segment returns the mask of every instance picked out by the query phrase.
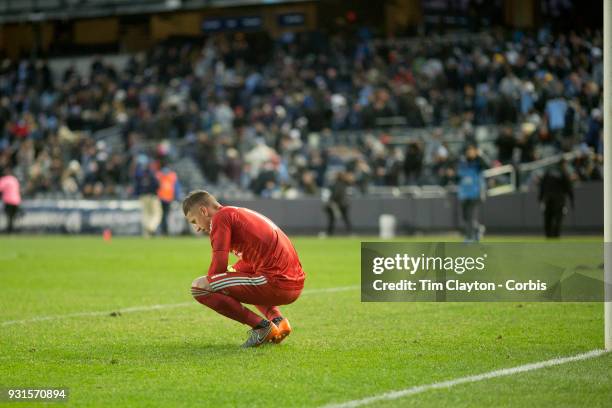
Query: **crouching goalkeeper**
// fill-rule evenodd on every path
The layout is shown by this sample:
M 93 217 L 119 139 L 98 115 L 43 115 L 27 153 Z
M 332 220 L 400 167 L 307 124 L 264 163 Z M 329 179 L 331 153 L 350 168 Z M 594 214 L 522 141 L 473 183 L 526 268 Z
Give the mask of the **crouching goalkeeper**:
M 205 191 L 193 191 L 183 200 L 183 211 L 189 223 L 193 224 L 197 231 L 206 231 L 209 235 L 212 248 L 212 260 L 207 275 L 194 280 L 191 287 L 192 295 L 200 303 L 231 319 L 250 326 L 249 336 L 242 347 L 255 347 L 268 342 L 279 343 L 291 333 L 291 327 L 287 319 L 282 316 L 278 306 L 293 303 L 300 295 L 304 285 L 305 275 L 295 249 L 289 239 L 282 230 L 266 217 L 256 212 L 245 208 L 220 205 L 213 195 Z M 228 258 L 230 250 L 240 259 L 237 263 L 228 267 Z M 242 304 L 252 304 L 263 314 L 263 318 Z

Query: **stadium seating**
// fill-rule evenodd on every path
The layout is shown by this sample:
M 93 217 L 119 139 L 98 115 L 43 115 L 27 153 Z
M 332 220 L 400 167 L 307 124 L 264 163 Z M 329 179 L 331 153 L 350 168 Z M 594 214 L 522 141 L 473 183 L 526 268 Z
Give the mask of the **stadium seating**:
M 136 156 L 145 155 L 175 167 L 187 188 L 202 186 L 238 195 L 251 194 L 276 197 L 315 194 L 327 186 L 339 169 L 355 173 L 356 191 L 367 194 L 377 191 L 412 191 L 397 187 L 432 185 L 453 189 L 454 168 L 466 143 L 476 143 L 492 166 L 516 165 L 579 149 L 591 151 L 576 163 L 581 167 L 572 170 L 576 179 L 597 179 L 601 174 L 601 38 L 599 33 L 567 37 L 542 30 L 537 35 L 480 33 L 422 39 L 366 40 L 357 37 L 297 35 L 287 43 L 285 38 L 270 44 L 262 67 L 252 38 L 215 35 L 200 43 L 186 42 L 157 45 L 144 55 L 83 56 L 73 59 L 7 62 L 2 72 L 4 101 L 5 132 L 0 135 L 0 166 L 12 166 L 23 183 L 26 197 L 58 193 L 92 198 L 129 196 Z M 510 131 L 512 145 L 500 156 L 501 135 Z M 493 182 L 509 184 L 508 172 L 502 172 Z M 564 46 L 568 54 L 565 60 L 550 49 Z M 316 51 L 323 39 L 325 52 Z

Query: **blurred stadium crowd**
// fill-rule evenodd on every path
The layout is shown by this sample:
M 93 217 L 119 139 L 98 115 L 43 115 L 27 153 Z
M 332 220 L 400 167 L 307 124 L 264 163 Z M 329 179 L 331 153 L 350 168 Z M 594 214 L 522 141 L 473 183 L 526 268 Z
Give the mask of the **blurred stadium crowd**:
M 552 34 L 544 28 L 533 34 L 503 31 L 449 39 L 425 39 L 374 41 L 364 29 L 355 35 L 288 34 L 264 49 L 242 34 L 216 35 L 197 45 L 190 43 L 158 45 L 145 54 L 132 56 L 125 67 L 117 67 L 94 57 L 88 76 L 70 68 L 56 78 L 45 60 L 4 61 L 0 68 L 0 167 L 11 167 L 22 182 L 25 197 L 53 191 L 82 197 L 125 197 L 131 195 L 138 166 L 171 164 L 176 158 L 192 157 L 209 185 L 231 185 L 267 198 L 297 194 L 316 194 L 331 181 L 333 170 L 343 169 L 364 192 L 370 185 L 453 184 L 459 150 L 450 148 L 445 137 L 449 128 L 459 133 L 462 142 L 477 142 L 475 127 L 495 124 L 492 142 L 496 149 L 490 158 L 493 165 L 531 161 L 578 147 L 597 153 L 578 158 L 573 164 L 573 177 L 584 180 L 601 178 L 603 57 L 601 32 Z M 405 127 L 408 138 L 412 129 L 428 128 L 427 136 L 392 144 L 385 128 L 388 124 Z M 115 126 L 122 136 L 119 147 L 91 135 L 97 131 Z M 347 134 L 358 134 L 357 138 L 342 138 Z

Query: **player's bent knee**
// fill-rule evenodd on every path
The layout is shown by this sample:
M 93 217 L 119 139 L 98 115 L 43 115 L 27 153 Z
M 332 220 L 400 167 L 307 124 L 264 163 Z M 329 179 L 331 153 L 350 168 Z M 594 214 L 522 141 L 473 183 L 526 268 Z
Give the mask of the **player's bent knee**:
M 194 297 L 203 296 L 207 295 L 213 292 L 206 276 L 202 276 L 194 280 L 191 285 L 191 292 Z
M 210 290 L 210 285 L 206 276 L 203 276 L 196 279 L 192 282 L 192 287 L 203 289 Z

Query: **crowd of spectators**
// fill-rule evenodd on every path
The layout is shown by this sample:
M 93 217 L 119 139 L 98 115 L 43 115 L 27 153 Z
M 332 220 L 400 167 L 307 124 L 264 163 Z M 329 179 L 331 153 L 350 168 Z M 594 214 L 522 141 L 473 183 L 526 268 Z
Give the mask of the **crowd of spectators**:
M 453 184 L 457 159 L 461 149 L 447 141 L 447 129 L 460 133 L 459 143 L 476 141 L 477 126 L 493 126 L 494 165 L 527 162 L 581 146 L 586 153 L 576 165 L 575 178 L 588 179 L 601 177 L 603 57 L 601 32 L 553 34 L 544 28 L 534 33 L 499 31 L 440 39 L 373 40 L 366 29 L 354 35 L 288 34 L 274 41 L 238 34 L 214 35 L 200 42 L 159 44 L 146 53 L 131 56 L 124 66 L 115 66 L 95 56 L 86 74 L 72 67 L 55 76 L 47 60 L 5 60 L 0 67 L 0 167 L 10 166 L 23 183 L 25 196 L 57 191 L 88 197 L 129 195 L 137 157 L 146 154 L 157 160 L 175 151 L 175 157 L 191 157 L 198 164 L 208 185 L 234 185 L 264 197 L 278 197 L 289 193 L 318 194 L 338 170 L 350 172 L 355 183 L 364 193 L 370 185 Z M 425 137 L 413 139 L 408 129 L 401 138 L 390 138 L 386 125 L 431 129 Z M 122 136 L 120 147 L 92 137 L 96 131 L 116 126 Z M 353 143 L 344 143 L 341 134 L 358 133 Z

